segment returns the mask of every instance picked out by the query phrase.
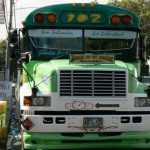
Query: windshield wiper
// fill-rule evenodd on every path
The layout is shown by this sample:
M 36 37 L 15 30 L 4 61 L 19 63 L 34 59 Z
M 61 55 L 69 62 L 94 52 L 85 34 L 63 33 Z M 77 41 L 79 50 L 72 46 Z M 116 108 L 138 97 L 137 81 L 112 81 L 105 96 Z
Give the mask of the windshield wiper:
M 70 54 L 62 54 L 60 55 L 59 55 L 51 59 L 50 60 L 50 61 L 54 60 L 58 58 L 61 58 Z
M 99 52 L 112 51 L 116 51 L 127 50 L 131 48 L 122 48 L 120 49 L 114 49 L 102 50 L 93 50 L 95 49 L 89 50 L 85 50 L 85 52 Z
M 95 52 L 106 51 L 104 50 L 96 50 L 92 49 L 90 50 L 85 50 L 85 52 Z

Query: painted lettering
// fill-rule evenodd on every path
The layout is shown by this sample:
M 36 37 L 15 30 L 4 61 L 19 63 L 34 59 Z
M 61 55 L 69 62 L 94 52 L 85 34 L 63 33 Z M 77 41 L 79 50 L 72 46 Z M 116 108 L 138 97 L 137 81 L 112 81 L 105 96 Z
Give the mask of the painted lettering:
M 66 31 L 58 30 L 53 30 L 52 33 L 54 35 L 72 35 L 74 34 L 70 31 Z

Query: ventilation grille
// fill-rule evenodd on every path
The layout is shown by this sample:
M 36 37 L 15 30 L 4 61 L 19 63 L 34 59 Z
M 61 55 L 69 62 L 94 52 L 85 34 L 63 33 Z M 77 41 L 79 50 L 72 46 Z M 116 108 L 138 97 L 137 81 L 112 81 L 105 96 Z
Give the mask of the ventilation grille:
M 126 97 L 126 90 L 127 92 L 126 86 L 127 88 L 126 81 L 126 71 L 116 71 L 98 70 L 60 70 L 60 96 L 65 96 L 70 97 L 68 96 L 79 97 L 86 97 L 84 96 L 91 97 Z

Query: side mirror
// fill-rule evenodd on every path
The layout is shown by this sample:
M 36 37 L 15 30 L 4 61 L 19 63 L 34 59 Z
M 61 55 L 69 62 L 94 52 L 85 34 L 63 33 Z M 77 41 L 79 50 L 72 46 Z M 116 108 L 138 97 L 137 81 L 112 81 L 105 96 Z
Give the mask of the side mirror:
M 150 97 L 150 76 L 143 76 L 142 79 L 143 84 L 144 84 L 148 87 L 145 89 L 145 93 L 146 92 L 148 97 Z
M 29 63 L 31 59 L 31 53 L 29 52 L 24 52 L 26 53 L 21 53 L 21 58 L 16 62 L 21 65 L 23 64 L 21 63 Z
M 18 36 L 17 29 L 13 29 L 15 30 L 10 30 L 9 33 L 9 43 L 11 44 L 18 43 Z
M 28 63 L 30 62 L 31 58 L 31 53 L 29 52 L 25 52 L 27 53 L 23 53 L 22 52 L 21 57 L 18 62 L 21 63 L 21 62 Z
M 17 56 L 19 46 L 18 39 L 18 34 L 17 29 L 13 29 L 15 30 L 10 30 L 9 33 L 9 47 L 10 57 L 12 58 L 16 58 Z
M 146 36 L 144 39 L 144 47 L 146 48 L 148 43 L 148 39 L 150 42 L 150 36 Z
M 148 85 L 146 86 L 150 85 L 150 76 L 143 76 L 142 78 L 142 82 L 146 85 Z
M 11 44 L 9 45 L 10 55 L 11 58 L 17 58 L 18 56 L 18 52 L 17 54 L 18 47 L 19 49 L 18 43 L 14 43 L 16 44 Z

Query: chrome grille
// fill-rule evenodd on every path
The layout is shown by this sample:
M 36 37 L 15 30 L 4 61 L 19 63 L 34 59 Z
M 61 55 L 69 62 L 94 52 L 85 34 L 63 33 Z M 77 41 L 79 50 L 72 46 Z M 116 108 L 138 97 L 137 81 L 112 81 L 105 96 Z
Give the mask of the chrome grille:
M 68 96 L 66 97 L 72 96 L 85 97 L 83 96 L 94 97 L 126 97 L 126 90 L 127 92 L 126 86 L 127 88 L 126 81 L 126 71 L 122 70 L 116 71 L 118 70 L 109 71 L 111 70 L 106 71 L 108 70 L 60 70 L 60 96 Z

